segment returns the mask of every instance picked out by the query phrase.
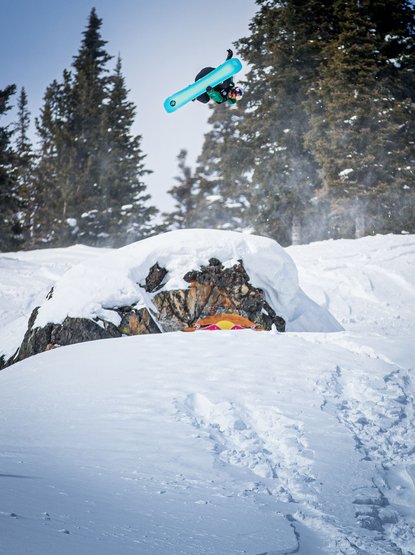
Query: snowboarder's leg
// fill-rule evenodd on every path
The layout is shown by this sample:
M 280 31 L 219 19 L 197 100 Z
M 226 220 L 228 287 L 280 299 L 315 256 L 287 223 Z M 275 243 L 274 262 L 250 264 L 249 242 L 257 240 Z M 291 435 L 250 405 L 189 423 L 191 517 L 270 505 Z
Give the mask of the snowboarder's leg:
M 220 84 L 220 87 L 223 88 L 227 89 L 228 88 L 232 88 L 234 87 L 234 83 L 232 78 L 228 78 Z
M 201 79 L 214 70 L 216 68 L 210 67 L 206 67 L 199 71 L 195 78 L 195 81 L 197 81 Z
M 200 80 L 201 79 L 207 75 L 216 68 L 210 67 L 205 67 L 196 75 L 195 80 L 196 81 Z M 195 99 L 199 101 L 200 102 L 205 103 L 205 104 L 209 102 L 210 98 L 208 94 L 206 92 Z
M 210 99 L 209 95 L 206 92 L 196 98 L 197 101 L 204 103 L 208 103 Z

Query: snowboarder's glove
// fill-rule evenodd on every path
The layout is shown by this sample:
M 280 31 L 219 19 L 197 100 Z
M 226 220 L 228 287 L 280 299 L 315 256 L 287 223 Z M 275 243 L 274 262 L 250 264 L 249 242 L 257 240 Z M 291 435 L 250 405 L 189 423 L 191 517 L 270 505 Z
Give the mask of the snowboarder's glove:
M 208 92 L 208 93 L 212 91 L 213 90 L 211 86 L 209 86 L 206 88 L 206 92 Z
M 233 56 L 233 51 L 230 49 L 227 50 L 227 55 L 226 60 L 228 60 L 232 58 Z

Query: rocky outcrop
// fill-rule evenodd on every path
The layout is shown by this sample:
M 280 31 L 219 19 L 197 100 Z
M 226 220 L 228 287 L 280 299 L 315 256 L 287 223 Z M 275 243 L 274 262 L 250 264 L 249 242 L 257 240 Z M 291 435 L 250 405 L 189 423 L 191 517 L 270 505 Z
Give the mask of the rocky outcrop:
M 32 355 L 46 351 L 59 346 L 74 344 L 87 341 L 112 337 L 119 337 L 123 334 L 112 323 L 106 322 L 100 325 L 92 320 L 85 318 L 75 318 L 67 317 L 62 324 L 50 323 L 43 327 L 34 327 L 38 309 L 37 307 L 33 312 L 29 320 L 28 327 L 21 346 L 17 354 L 11 362 L 16 362 L 24 359 Z
M 185 290 L 165 291 L 154 296 L 153 301 L 158 310 L 157 318 L 164 331 L 174 331 L 191 325 L 196 321 L 213 314 L 224 313 L 231 313 L 238 314 L 247 318 L 261 327 L 269 330 L 274 323 L 278 331 L 285 331 L 285 321 L 277 315 L 265 300 L 263 291 L 252 286 L 249 282 L 249 277 L 244 268 L 242 261 L 230 268 L 224 268 L 220 261 L 212 258 L 207 265 L 198 270 L 193 270 L 184 275 L 184 280 L 189 283 L 189 288 Z
M 248 319 L 264 329 L 269 330 L 274 324 L 278 331 L 285 331 L 285 322 L 266 301 L 264 293 L 261 289 L 253 287 L 241 260 L 231 268 L 225 268 L 219 260 L 212 258 L 206 266 L 187 272 L 182 278 L 189 284 L 188 289 L 162 290 L 169 272 L 157 263 L 151 267 L 145 281 L 141 286 L 152 295 L 152 301 L 156 310 L 148 308 L 139 308 L 135 306 L 107 307 L 118 315 L 119 324 L 96 319 L 67 317 L 62 323 L 49 323 L 43 327 L 35 327 L 38 309 L 34 310 L 29 320 L 28 328 L 19 351 L 6 365 L 59 346 L 69 345 L 86 341 L 132 335 L 150 334 L 181 330 L 193 325 L 198 320 L 217 314 L 237 314 Z

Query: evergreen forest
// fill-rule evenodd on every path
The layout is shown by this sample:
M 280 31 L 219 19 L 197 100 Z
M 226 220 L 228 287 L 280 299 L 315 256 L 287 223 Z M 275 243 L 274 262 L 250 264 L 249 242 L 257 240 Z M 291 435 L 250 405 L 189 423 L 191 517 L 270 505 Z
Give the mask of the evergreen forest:
M 415 7 L 408 0 L 256 0 L 256 13 L 249 26 L 249 34 L 234 45 L 235 52 L 249 69 L 243 82 L 244 96 L 235 106 L 221 104 L 210 106 L 209 127 L 195 167 L 190 167 L 184 148 L 178 154 L 178 176 L 168 191 L 174 201 L 174 210 L 161 214 L 153 204 L 146 185 L 147 169 L 140 136 L 132 133 L 137 107 L 129 100 L 120 55 L 113 62 L 101 35 L 102 20 L 92 8 L 81 44 L 71 68 L 63 70 L 62 77 L 47 86 L 40 112 L 34 120 L 38 139 L 36 147 L 28 137 L 31 121 L 26 90 L 9 83 L 0 90 L 0 251 L 63 246 L 79 243 L 94 246 L 121 246 L 165 230 L 198 227 L 239 230 L 271 237 L 284 246 L 331 238 L 355 238 L 370 234 L 415 233 Z M 12 123 L 3 123 L 11 110 L 17 115 Z

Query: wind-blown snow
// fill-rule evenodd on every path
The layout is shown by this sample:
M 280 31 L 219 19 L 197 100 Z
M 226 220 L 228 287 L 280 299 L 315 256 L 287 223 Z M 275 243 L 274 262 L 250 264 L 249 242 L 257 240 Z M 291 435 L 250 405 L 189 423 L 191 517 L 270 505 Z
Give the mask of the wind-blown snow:
M 177 333 L 103 340 L 57 349 L 25 360 L 0 373 L 0 553 L 6 555 L 74 555 L 166 555 L 300 554 L 305 555 L 412 555 L 415 551 L 415 472 L 414 389 L 415 236 L 387 236 L 348 241 L 330 241 L 286 249 L 297 265 L 302 290 L 336 317 L 346 330 L 335 333 L 283 333 L 244 331 Z M 34 301 L 29 281 L 46 289 L 52 284 L 40 269 L 52 266 L 56 251 L 31 252 L 31 267 L 22 283 L 8 281 L 8 297 L 0 296 L 0 310 L 10 326 L 12 313 L 6 308 L 16 292 L 16 317 Z M 0 292 L 7 276 L 8 264 L 13 274 L 19 255 L 0 256 Z M 93 254 L 68 249 L 67 266 Z M 64 249 L 55 275 L 57 280 L 65 261 Z

